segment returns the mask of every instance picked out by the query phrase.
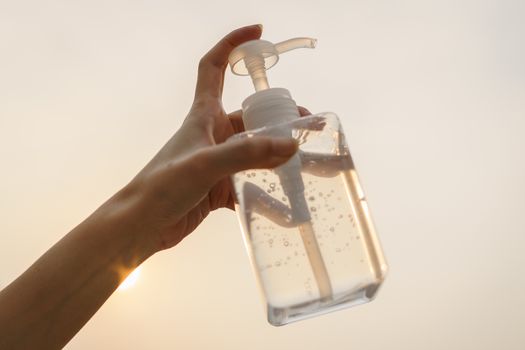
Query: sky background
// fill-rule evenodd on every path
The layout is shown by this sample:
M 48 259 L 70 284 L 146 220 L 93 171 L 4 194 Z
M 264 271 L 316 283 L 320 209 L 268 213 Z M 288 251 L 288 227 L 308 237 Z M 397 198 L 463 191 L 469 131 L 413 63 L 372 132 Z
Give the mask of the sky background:
M 276 42 L 297 36 L 310 36 L 319 39 L 316 50 L 288 52 L 268 74 L 271 86 L 289 88 L 297 101 L 314 112 L 333 111 L 339 115 L 391 270 L 377 298 L 371 303 L 277 328 L 267 323 L 261 298 L 234 213 L 225 209 L 212 213 L 198 229 L 175 248 L 158 254 L 144 263 L 135 287 L 116 292 L 66 348 L 71 349 L 333 349 L 522 349 L 525 342 L 525 253 L 525 157 L 525 1 L 342 1 L 197 1 L 74 1 L 0 0 L 0 289 L 15 278 L 52 245 L 124 185 L 143 167 L 180 125 L 192 102 L 198 60 L 223 35 L 244 24 L 264 23 L 264 39 Z M 224 109 L 234 111 L 253 90 L 249 79 L 226 73 Z

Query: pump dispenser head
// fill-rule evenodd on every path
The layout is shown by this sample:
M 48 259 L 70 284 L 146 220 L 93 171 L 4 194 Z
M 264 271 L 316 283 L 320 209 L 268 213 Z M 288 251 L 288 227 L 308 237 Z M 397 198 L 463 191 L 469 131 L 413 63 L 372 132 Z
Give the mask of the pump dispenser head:
M 249 41 L 240 45 L 233 50 L 229 56 L 229 62 L 232 72 L 237 75 L 250 75 L 256 91 L 266 90 L 269 86 L 266 75 L 266 71 L 275 65 L 279 59 L 279 54 L 298 48 L 315 48 L 317 40 L 310 38 L 294 38 L 276 44 L 263 40 L 255 40 Z

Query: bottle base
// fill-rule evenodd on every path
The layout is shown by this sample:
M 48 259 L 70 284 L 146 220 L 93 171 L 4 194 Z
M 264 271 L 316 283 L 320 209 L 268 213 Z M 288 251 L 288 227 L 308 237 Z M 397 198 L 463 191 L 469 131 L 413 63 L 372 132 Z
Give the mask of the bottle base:
M 356 291 L 339 296 L 336 298 L 326 298 L 323 300 L 318 300 L 287 307 L 275 307 L 267 303 L 267 318 L 269 323 L 274 326 L 281 326 L 298 321 L 320 315 L 359 305 L 367 303 L 374 299 L 381 284 L 374 283 L 366 286 Z

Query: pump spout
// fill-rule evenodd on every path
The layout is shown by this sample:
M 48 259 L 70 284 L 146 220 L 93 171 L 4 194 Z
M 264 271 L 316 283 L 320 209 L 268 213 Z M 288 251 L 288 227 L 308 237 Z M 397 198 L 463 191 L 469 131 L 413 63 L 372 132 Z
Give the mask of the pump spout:
M 289 39 L 276 44 L 263 40 L 252 40 L 244 43 L 236 47 L 230 54 L 228 60 L 233 73 L 239 75 L 247 75 L 251 76 L 254 86 L 256 91 L 267 90 L 269 87 L 266 71 L 278 62 L 280 54 L 298 48 L 315 48 L 317 41 L 316 39 L 303 37 Z
M 280 54 L 294 49 L 301 48 L 315 48 L 317 43 L 316 39 L 304 37 L 294 38 L 275 44 L 276 51 Z

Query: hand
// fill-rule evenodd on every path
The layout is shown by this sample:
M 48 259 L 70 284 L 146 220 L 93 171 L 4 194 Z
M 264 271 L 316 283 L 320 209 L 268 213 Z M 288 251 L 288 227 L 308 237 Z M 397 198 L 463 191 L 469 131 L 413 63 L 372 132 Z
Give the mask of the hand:
M 131 216 L 141 221 L 142 233 L 148 237 L 155 251 L 172 247 L 193 231 L 212 210 L 223 207 L 233 209 L 234 204 L 232 187 L 230 182 L 229 175 L 245 169 L 262 168 L 274 168 L 287 160 L 297 151 L 297 142 L 292 139 L 259 137 L 225 142 L 233 134 L 244 130 L 241 110 L 227 115 L 222 107 L 221 100 L 225 70 L 230 52 L 238 45 L 249 40 L 258 39 L 261 35 L 261 26 L 255 25 L 234 30 L 217 43 L 200 61 L 194 102 L 182 126 L 158 153 L 122 192 L 127 194 L 127 198 L 134 198 L 136 211 Z M 306 110 L 300 110 L 302 114 L 306 114 Z

